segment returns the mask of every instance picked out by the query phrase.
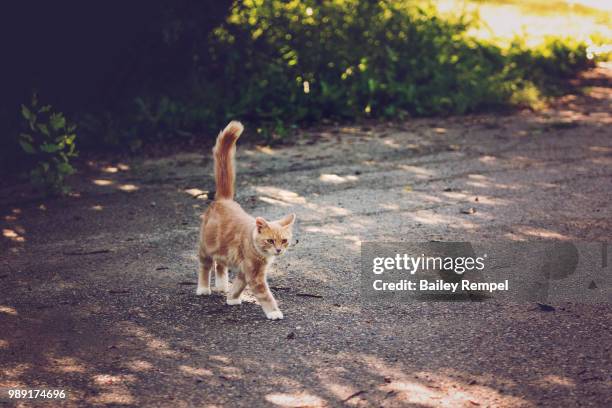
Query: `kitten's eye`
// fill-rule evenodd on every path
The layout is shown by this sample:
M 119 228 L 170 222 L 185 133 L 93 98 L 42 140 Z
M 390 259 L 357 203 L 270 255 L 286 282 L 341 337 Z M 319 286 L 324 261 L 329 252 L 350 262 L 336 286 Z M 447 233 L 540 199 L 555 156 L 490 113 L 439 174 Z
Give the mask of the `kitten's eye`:
M 267 243 L 272 244 L 274 244 L 274 240 L 273 239 L 269 239 L 268 238 Z
M 287 244 L 288 240 L 287 242 L 287 239 L 283 239 L 282 242 L 282 244 Z

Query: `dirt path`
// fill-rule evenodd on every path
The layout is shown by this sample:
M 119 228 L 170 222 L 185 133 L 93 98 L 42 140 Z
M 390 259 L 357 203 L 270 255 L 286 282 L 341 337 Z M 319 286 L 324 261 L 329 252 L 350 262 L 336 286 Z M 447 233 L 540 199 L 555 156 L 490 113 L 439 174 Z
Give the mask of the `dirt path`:
M 111 406 L 449 406 L 604 406 L 611 396 L 611 306 L 559 305 L 550 313 L 534 305 L 430 303 L 366 307 L 359 298 L 359 243 L 363 240 L 609 240 L 612 233 L 612 93 L 610 72 L 602 68 L 588 75 L 589 95 L 564 97 L 546 112 L 413 120 L 394 126 L 326 128 L 309 134 L 292 148 L 239 148 L 238 201 L 252 213 L 273 217 L 292 211 L 298 213 L 298 245 L 272 269 L 271 285 L 287 318 L 279 322 L 267 321 L 257 305 L 249 301 L 238 307 L 226 307 L 221 296 L 196 297 L 194 293 L 198 215 L 206 205 L 204 192 L 213 188 L 209 152 L 178 155 L 164 160 L 115 164 L 89 174 L 78 182 L 75 197 L 44 202 L 3 196 L 0 250 L 0 386 L 65 388 L 70 395 L 64 406 L 106 405 Z

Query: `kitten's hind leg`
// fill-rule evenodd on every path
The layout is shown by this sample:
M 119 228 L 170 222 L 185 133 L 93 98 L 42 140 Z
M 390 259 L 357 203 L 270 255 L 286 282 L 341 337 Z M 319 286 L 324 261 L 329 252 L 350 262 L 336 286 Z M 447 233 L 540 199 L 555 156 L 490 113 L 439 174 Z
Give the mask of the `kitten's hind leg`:
M 197 295 L 211 295 L 210 282 L 210 276 L 211 270 L 213 266 L 213 259 L 208 256 L 199 255 L 200 262 L 198 278 L 198 282 L 196 292 Z
M 244 272 L 240 271 L 236 277 L 232 285 L 227 297 L 226 301 L 228 305 L 237 305 L 241 303 L 240 297 L 242 292 L 246 286 L 246 282 Z
M 221 264 L 217 262 L 215 269 L 215 284 L 214 289 L 218 290 L 225 293 L 228 289 L 228 269 L 226 265 Z

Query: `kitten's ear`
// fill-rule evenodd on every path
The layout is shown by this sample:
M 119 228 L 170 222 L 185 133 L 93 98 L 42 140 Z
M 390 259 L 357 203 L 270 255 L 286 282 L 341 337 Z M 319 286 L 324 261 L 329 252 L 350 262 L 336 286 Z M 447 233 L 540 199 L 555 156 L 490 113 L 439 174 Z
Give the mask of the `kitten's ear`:
M 265 229 L 269 227 L 268 223 L 264 218 L 260 217 L 256 217 L 255 220 L 258 233 L 261 233 L 263 229 Z
M 292 226 L 296 218 L 296 215 L 293 213 L 286 216 L 282 219 L 279 222 L 280 225 L 284 227 L 287 227 Z

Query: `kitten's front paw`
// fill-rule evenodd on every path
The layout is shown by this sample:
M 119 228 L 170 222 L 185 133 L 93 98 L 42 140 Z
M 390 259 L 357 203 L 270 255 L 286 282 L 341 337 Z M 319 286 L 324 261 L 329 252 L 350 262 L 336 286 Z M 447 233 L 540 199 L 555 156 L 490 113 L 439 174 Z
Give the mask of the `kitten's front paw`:
M 202 287 L 198 287 L 196 290 L 196 295 L 210 295 L 211 293 L 211 289 L 209 288 Z
M 266 317 L 271 320 L 280 320 L 284 318 L 283 314 L 280 310 L 276 310 L 274 311 L 273 311 L 266 313 Z
M 242 301 L 241 298 L 232 299 L 228 298 L 227 297 L 226 302 L 229 305 L 240 305 Z

